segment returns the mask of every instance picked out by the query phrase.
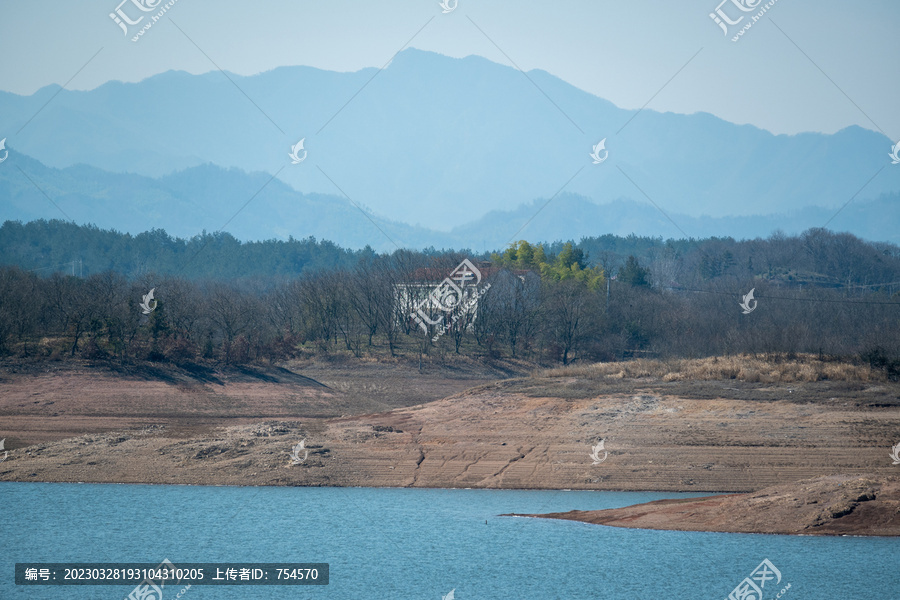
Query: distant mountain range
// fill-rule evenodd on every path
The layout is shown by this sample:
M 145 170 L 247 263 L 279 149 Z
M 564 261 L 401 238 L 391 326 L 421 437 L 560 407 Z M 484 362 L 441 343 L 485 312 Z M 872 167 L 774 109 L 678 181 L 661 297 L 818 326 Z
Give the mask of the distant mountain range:
M 509 211 L 494 211 L 446 233 L 382 218 L 336 195 L 300 193 L 271 175 L 224 168 L 206 164 L 157 178 L 131 174 L 111 173 L 84 164 L 57 170 L 11 149 L 9 157 L 0 167 L 0 221 L 63 218 L 135 234 L 153 229 L 164 229 L 173 236 L 186 237 L 222 229 L 243 240 L 317 237 L 352 249 L 369 245 L 379 251 L 391 251 L 398 247 L 415 248 L 500 249 L 513 239 L 537 241 L 575 240 L 607 233 L 661 236 L 665 238 L 727 236 L 738 238 L 767 236 L 778 228 L 789 234 L 824 225 L 836 211 L 812 206 L 792 214 L 736 217 L 696 217 L 670 212 L 665 215 L 650 204 L 621 199 L 601 205 L 577 194 L 563 193 L 552 199 L 538 199 Z M 866 239 L 900 243 L 900 193 L 873 200 L 851 202 L 833 221 L 829 228 L 851 232 Z
M 375 221 L 401 246 L 501 245 L 534 216 L 524 234 L 530 239 L 630 232 L 671 237 L 731 234 L 739 238 L 769 234 L 774 226 L 796 231 L 826 223 L 847 201 L 854 200 L 829 226 L 873 239 L 896 239 L 896 211 L 877 212 L 895 206 L 876 199 L 900 192 L 900 169 L 887 158 L 892 142 L 879 133 L 853 126 L 833 134 L 775 135 L 748 125 L 738 126 L 705 113 L 691 115 L 625 110 L 541 71 L 520 72 L 473 55 L 462 60 L 408 48 L 385 69 L 340 73 L 305 67 L 283 67 L 254 76 L 168 72 L 134 84 L 111 82 L 84 93 L 49 86 L 28 97 L 0 92 L 0 139 L 6 136 L 11 160 L 0 165 L 0 179 L 16 194 L 0 206 L 0 218 L 22 218 L 25 213 L 51 217 L 16 178 L 26 181 L 11 159 L 32 166 L 73 211 L 72 218 L 128 231 L 156 226 L 181 236 L 221 227 L 245 202 L 250 204 L 225 228 L 240 238 L 254 239 L 313 233 L 353 246 L 390 241 L 344 197 L 380 216 Z M 287 153 L 302 137 L 307 155 L 303 162 L 293 165 Z M 595 165 L 588 154 L 604 138 L 609 159 Z M 866 222 L 861 206 L 870 206 L 875 222 Z M 559 196 L 535 217 L 536 209 L 559 192 Z M 278 175 L 257 198 L 253 196 L 274 174 Z M 648 202 L 667 212 L 680 230 Z

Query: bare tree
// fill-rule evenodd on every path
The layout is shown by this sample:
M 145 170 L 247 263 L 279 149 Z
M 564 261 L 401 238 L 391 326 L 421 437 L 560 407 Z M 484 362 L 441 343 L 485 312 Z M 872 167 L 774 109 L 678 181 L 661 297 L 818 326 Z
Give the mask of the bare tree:
M 576 355 L 586 337 L 599 318 L 599 312 L 596 294 L 591 293 L 583 283 L 575 280 L 564 280 L 545 286 L 545 302 L 542 310 L 545 326 L 545 336 L 559 348 L 563 364 L 570 363 L 570 355 Z

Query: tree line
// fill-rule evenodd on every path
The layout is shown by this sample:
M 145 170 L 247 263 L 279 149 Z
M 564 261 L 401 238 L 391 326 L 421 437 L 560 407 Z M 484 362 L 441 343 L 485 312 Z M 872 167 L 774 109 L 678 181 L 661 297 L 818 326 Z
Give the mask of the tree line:
M 377 254 L 369 247 L 358 250 L 343 249 L 331 242 L 314 238 L 241 242 L 226 232 L 204 233 L 189 239 L 175 238 L 158 229 L 134 235 L 58 220 L 38 220 L 27 223 L 7 221 L 0 226 L 0 265 L 13 265 L 44 275 L 68 269 L 76 263 L 76 274 L 91 275 L 111 270 L 131 279 L 150 273 L 194 279 L 225 279 L 300 276 L 320 271 L 353 268 L 359 260 L 370 260 Z M 566 244 L 570 244 L 580 270 L 598 268 L 610 276 L 625 268 L 630 257 L 648 269 L 653 287 L 724 279 L 761 278 L 790 286 L 813 285 L 834 287 L 867 286 L 900 280 L 900 246 L 888 243 L 866 242 L 850 234 L 834 233 L 824 229 L 812 229 L 798 236 L 787 236 L 777 232 L 767 238 L 737 241 L 731 238 L 679 239 L 608 235 L 533 245 L 531 252 L 544 252 L 545 258 L 529 259 L 527 246 L 513 261 L 517 267 L 541 269 L 540 263 L 563 252 Z M 491 252 L 458 251 L 476 259 L 492 259 Z M 435 258 L 453 252 L 428 248 L 418 253 Z M 510 248 L 492 256 L 508 256 Z M 518 243 L 511 251 L 519 252 Z
M 354 251 L 342 248 L 331 242 L 314 238 L 241 242 L 227 232 L 203 233 L 188 239 L 171 237 L 164 230 L 156 229 L 135 235 L 59 220 L 36 220 L 24 224 L 17 221 L 5 221 L 0 228 L 0 265 L 15 265 L 44 274 L 65 270 L 76 260 L 76 274 L 90 275 L 112 270 L 131 279 L 150 273 L 181 276 L 189 279 L 282 276 L 294 276 L 321 270 L 350 267 L 361 257 L 375 255 L 371 248 Z
M 459 354 L 477 358 L 519 358 L 543 364 L 642 357 L 695 357 L 746 352 L 816 352 L 831 355 L 877 356 L 888 364 L 900 357 L 900 253 L 896 246 L 866 242 L 847 234 L 811 230 L 799 236 L 737 242 L 725 239 L 668 241 L 640 238 L 645 248 L 623 257 L 604 250 L 587 251 L 598 239 L 547 245 L 519 242 L 500 252 L 480 258 L 457 252 L 399 250 L 391 254 L 337 252 L 344 257 L 331 267 L 245 277 L 192 277 L 143 271 L 134 277 L 109 269 L 80 276 L 63 271 L 46 274 L 8 265 L 0 268 L 0 353 L 23 357 L 185 361 L 208 360 L 237 364 L 280 361 L 301 355 L 410 356 Z M 483 271 L 482 287 L 490 284 L 472 314 L 446 312 L 441 324 L 423 327 L 412 317 L 423 298 L 468 257 Z M 419 299 L 397 293 L 412 283 L 423 292 Z M 139 305 L 152 288 L 155 296 L 148 315 Z M 746 314 L 740 303 L 754 289 L 753 310 Z M 266 274 L 267 265 L 261 261 L 258 271 Z

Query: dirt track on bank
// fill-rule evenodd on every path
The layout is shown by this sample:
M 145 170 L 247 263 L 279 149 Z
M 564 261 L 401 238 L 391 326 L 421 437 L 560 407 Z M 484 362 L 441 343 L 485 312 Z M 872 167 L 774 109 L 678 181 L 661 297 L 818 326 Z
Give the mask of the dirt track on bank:
M 900 385 L 880 382 L 748 383 L 738 381 L 664 382 L 650 378 L 622 379 L 612 383 L 526 377 L 497 381 L 506 365 L 478 371 L 431 367 L 423 372 L 403 365 L 309 365 L 278 369 L 190 374 L 118 372 L 112 369 L 4 372 L 0 390 L 0 437 L 7 437 L 8 460 L 0 464 L 0 480 L 259 485 L 390 486 L 744 492 L 812 477 L 842 473 L 897 474 L 887 453 L 900 439 Z M 291 466 L 288 451 L 303 438 L 311 453 L 302 464 Z M 603 437 L 608 455 L 601 464 L 592 465 L 589 448 Z

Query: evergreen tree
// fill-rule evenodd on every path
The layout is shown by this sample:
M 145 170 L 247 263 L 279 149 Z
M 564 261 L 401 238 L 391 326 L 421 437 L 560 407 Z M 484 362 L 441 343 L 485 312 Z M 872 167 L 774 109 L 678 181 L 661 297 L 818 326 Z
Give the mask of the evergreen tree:
M 619 273 L 618 279 L 634 287 L 649 287 L 649 271 L 641 266 L 637 259 L 634 255 L 629 255 L 625 265 Z

